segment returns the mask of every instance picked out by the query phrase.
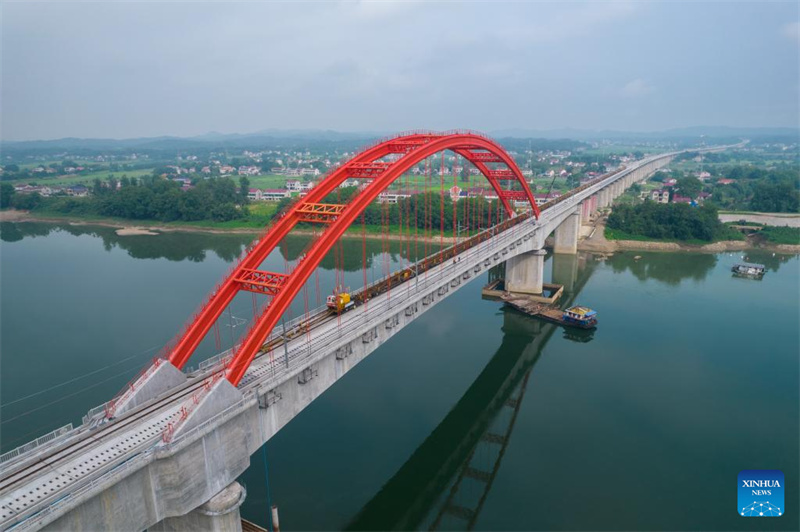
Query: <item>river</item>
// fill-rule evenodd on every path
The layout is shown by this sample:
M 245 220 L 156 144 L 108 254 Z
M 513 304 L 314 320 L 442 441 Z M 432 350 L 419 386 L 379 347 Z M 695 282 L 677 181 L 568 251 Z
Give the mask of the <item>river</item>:
M 800 261 L 797 256 L 745 251 L 748 260 L 768 265 L 763 281 L 732 278 L 730 268 L 744 254 L 620 253 L 602 262 L 591 255 L 547 257 L 546 276 L 566 285 L 566 298 L 598 309 L 600 325 L 594 333 L 577 334 L 522 316 L 480 296 L 486 272 L 409 326 L 349 373 L 265 445 L 241 480 L 248 492 L 242 515 L 264 526 L 267 516 L 266 455 L 271 502 L 278 505 L 284 530 L 393 529 L 568 530 L 797 530 L 798 522 L 800 324 Z M 117 236 L 112 228 L 30 223 L 0 223 L 0 389 L 2 450 L 6 451 L 70 421 L 77 424 L 88 409 L 109 399 L 172 337 L 226 271 L 252 236 L 169 232 L 156 236 Z M 737 515 L 737 474 L 743 469 L 781 469 L 786 477 L 786 515 L 777 518 L 750 520 Z M 366 241 L 367 268 L 362 270 L 362 241 L 355 239 L 343 242 L 344 284 L 357 287 L 415 255 L 411 245 Z M 292 310 L 296 316 L 329 293 L 335 281 L 332 255 Z M 251 316 L 246 300 L 234 309 L 219 334 L 222 349 L 238 338 Z M 266 269 L 279 269 L 298 257 L 308 240 L 297 236 L 268 258 Z M 193 364 L 217 351 L 215 341 L 206 341 Z

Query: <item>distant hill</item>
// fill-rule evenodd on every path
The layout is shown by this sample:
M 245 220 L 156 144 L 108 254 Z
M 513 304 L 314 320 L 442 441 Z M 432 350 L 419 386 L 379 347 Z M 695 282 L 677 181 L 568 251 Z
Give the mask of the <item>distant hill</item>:
M 192 137 L 167 136 L 124 139 L 68 138 L 51 140 L 9 141 L 0 141 L 0 150 L 9 155 L 46 154 L 56 154 L 67 152 L 73 155 L 94 154 L 98 152 L 143 153 L 166 156 L 184 151 L 218 151 L 252 149 L 317 149 L 353 151 L 374 140 L 387 136 L 387 132 L 344 132 L 329 130 L 291 130 L 268 129 L 257 132 L 242 134 L 225 134 L 214 132 Z M 605 130 L 560 129 L 554 130 L 510 129 L 490 131 L 489 135 L 501 139 L 526 139 L 586 141 L 597 140 L 676 140 L 695 141 L 700 138 L 723 139 L 749 138 L 799 139 L 800 130 L 791 128 L 741 128 L 718 126 L 699 126 L 652 132 L 632 132 Z
M 49 140 L 17 141 L 0 141 L 0 150 L 9 155 L 44 154 L 55 154 L 67 152 L 73 155 L 94 154 L 99 152 L 144 153 L 156 156 L 163 155 L 171 155 L 184 151 L 201 152 L 223 152 L 229 150 L 258 149 L 314 149 L 319 148 L 335 150 L 350 151 L 357 149 L 378 136 L 364 133 L 343 133 L 331 131 L 281 131 L 276 130 L 247 134 L 230 134 L 210 133 L 194 137 L 174 137 L 170 136 L 126 139 L 102 139 L 68 138 Z
M 726 138 L 737 137 L 755 138 L 766 137 L 800 137 L 800 129 L 784 127 L 766 127 L 746 128 L 722 126 L 694 126 L 690 127 L 670 129 L 661 131 L 643 132 L 638 132 L 607 130 L 592 130 L 570 129 L 546 130 L 516 129 L 497 130 L 490 133 L 496 137 L 531 138 L 567 138 L 579 140 L 623 139 L 680 139 L 692 137 Z

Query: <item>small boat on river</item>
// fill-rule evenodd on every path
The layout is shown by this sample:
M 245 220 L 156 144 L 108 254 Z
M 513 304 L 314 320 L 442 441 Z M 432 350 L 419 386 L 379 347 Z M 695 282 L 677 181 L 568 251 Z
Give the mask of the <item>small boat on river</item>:
M 732 266 L 732 271 L 735 276 L 746 277 L 761 279 L 765 273 L 765 266 L 760 264 L 740 263 Z

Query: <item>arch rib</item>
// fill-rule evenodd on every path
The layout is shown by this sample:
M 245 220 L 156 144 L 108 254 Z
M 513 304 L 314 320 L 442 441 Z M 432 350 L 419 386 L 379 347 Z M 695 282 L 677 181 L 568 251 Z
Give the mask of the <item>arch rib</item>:
M 256 354 L 283 314 L 322 260 L 346 230 L 368 206 L 394 181 L 417 163 L 444 150 L 452 149 L 469 160 L 465 146 L 475 149 L 483 149 L 499 157 L 522 185 L 522 190 L 512 197 L 527 198 L 534 213 L 538 218 L 539 212 L 532 194 L 519 169 L 509 155 L 491 140 L 471 134 L 446 135 L 417 144 L 398 160 L 383 169 L 361 192 L 357 194 L 328 226 L 288 276 L 278 292 L 252 327 L 236 351 L 227 370 L 227 379 L 235 385 L 239 383 Z M 507 200 L 509 191 L 503 190 L 494 175 L 482 161 L 474 160 L 476 165 L 491 183 L 510 215 L 514 212 Z
M 418 133 L 392 138 L 365 150 L 334 170 L 304 197 L 289 208 L 252 247 L 214 292 L 174 344 L 169 355 L 170 363 L 181 369 L 216 321 L 240 291 L 258 291 L 274 296 L 238 348 L 227 370 L 227 377 L 235 386 L 240 381 L 264 341 L 320 262 L 342 234 L 378 195 L 406 171 L 424 159 L 445 150 L 452 150 L 476 166 L 491 184 L 508 214 L 515 214 L 510 199 L 527 199 L 536 217 L 540 215 L 533 196 L 521 172 L 511 157 L 494 140 L 472 133 Z M 323 222 L 325 229 L 290 274 L 274 274 L 259 271 L 258 267 L 298 222 Z M 369 184 L 346 205 L 322 204 L 324 198 L 350 177 L 366 179 Z M 510 191 L 503 188 L 500 181 L 513 179 L 521 184 L 522 190 Z M 504 164 L 507 168 L 500 172 L 489 168 L 488 163 Z M 401 156 L 392 162 L 379 161 L 391 153 Z

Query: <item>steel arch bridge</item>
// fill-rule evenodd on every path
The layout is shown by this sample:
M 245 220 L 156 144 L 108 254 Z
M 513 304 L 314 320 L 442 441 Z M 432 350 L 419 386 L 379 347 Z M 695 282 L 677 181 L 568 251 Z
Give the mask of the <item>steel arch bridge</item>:
M 455 131 L 441 133 L 417 132 L 386 139 L 362 151 L 335 169 L 288 209 L 246 252 L 244 256 L 215 290 L 173 343 L 165 349 L 170 363 L 181 370 L 213 326 L 238 293 L 247 292 L 266 295 L 271 298 L 236 349 L 224 375 L 235 387 L 284 313 L 323 259 L 346 230 L 382 192 L 413 166 L 430 157 L 446 150 L 454 152 L 473 164 L 485 177 L 496 192 L 508 216 L 514 216 L 513 201 L 527 201 L 537 219 L 539 214 L 533 195 L 519 168 L 511 157 L 498 143 L 487 137 L 473 132 Z M 324 224 L 324 229 L 317 236 L 291 272 L 285 273 L 262 271 L 257 268 L 299 222 Z M 348 179 L 364 180 L 366 184 L 345 204 L 323 203 L 324 198 Z M 502 185 L 516 181 L 520 186 L 515 189 Z

